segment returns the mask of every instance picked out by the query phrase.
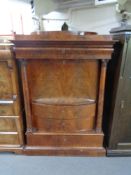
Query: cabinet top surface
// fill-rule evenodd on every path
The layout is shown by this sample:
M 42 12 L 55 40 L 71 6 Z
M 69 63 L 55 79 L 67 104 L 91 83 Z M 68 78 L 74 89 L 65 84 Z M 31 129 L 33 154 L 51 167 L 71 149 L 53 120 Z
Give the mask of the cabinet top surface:
M 43 32 L 38 34 L 34 33 L 30 35 L 14 35 L 14 39 L 11 41 L 15 44 L 14 45 L 16 56 L 17 59 L 65 59 L 111 59 L 111 54 L 113 51 L 113 46 L 115 42 L 116 41 L 112 39 L 111 35 L 103 36 L 105 35 L 87 34 L 83 35 L 79 35 L 69 32 Z
M 27 44 L 35 42 L 43 43 L 46 42 L 50 42 L 54 41 L 54 44 L 56 44 L 56 42 L 64 42 L 61 44 L 70 43 L 71 41 L 72 45 L 81 44 L 85 44 L 83 43 L 89 44 L 100 45 L 100 44 L 104 45 L 108 45 L 109 46 L 113 45 L 115 41 L 113 40 L 111 35 L 101 35 L 86 33 L 83 35 L 79 35 L 74 33 L 68 32 L 63 32 L 59 31 L 61 32 L 42 32 L 38 34 L 37 33 L 33 33 L 30 35 L 14 35 L 14 39 L 12 40 L 11 41 L 17 46 L 18 43 L 21 43 L 23 45 L 25 43 Z

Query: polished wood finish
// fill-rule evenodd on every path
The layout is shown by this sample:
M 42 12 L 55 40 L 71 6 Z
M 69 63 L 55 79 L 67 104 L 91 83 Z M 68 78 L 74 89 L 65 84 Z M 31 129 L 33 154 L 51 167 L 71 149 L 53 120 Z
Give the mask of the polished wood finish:
M 17 130 L 15 120 L 16 120 L 15 117 L 11 118 L 7 116 L 2 117 L 4 116 L 0 117 L 0 132 L 16 132 Z
M 17 73 L 16 62 L 15 64 L 14 56 L 12 50 L 12 45 L 9 43 L 0 43 L 0 152 L 6 151 L 11 152 L 21 152 L 18 150 L 22 150 L 23 141 L 23 137 L 22 122 L 20 105 L 19 94 L 18 86 Z
M 58 106 L 35 104 L 35 102 L 32 106 L 32 112 L 34 115 L 34 126 L 35 124 L 36 128 L 39 128 L 39 131 L 52 132 L 75 132 L 92 130 L 92 129 L 94 126 L 94 119 L 96 106 L 95 104 L 89 105 L 71 106 L 64 106 L 56 105 Z M 76 115 L 77 113 L 77 117 Z
M 102 131 L 102 127 L 103 111 L 104 99 L 105 83 L 106 77 L 107 61 L 109 60 L 102 60 L 101 65 L 100 80 L 99 85 L 100 83 L 99 88 L 98 100 L 97 113 L 96 125 L 96 129 L 99 133 L 100 132 Z
M 48 147 L 50 146 L 46 147 L 30 147 L 28 146 L 24 149 L 23 154 L 28 155 L 42 155 L 53 156 L 51 155 L 60 156 L 90 156 L 94 157 L 99 156 L 105 156 L 105 150 L 104 152 L 103 147 Z
M 104 123 L 106 127 L 105 130 L 107 133 L 107 138 L 108 150 L 107 152 L 110 157 L 110 155 L 119 156 L 123 156 L 131 155 L 131 107 L 130 109 L 131 103 L 131 95 L 130 91 L 131 87 L 131 39 L 131 33 L 127 32 L 129 33 L 121 33 L 113 34 L 114 39 L 118 39 L 119 41 L 114 45 L 115 50 L 113 56 L 113 58 L 109 64 L 108 70 L 106 94 L 106 100 L 109 101 L 105 103 L 105 114 L 109 120 L 108 122 L 106 118 Z
M 68 32 L 43 32 L 39 34 L 25 35 L 16 35 L 12 42 L 15 44 L 14 49 L 16 55 L 16 59 L 20 62 L 21 68 L 21 74 L 23 89 L 24 99 L 26 114 L 26 140 L 27 144 L 24 150 L 24 154 L 64 155 L 93 155 L 100 156 L 105 155 L 105 150 L 103 147 L 103 139 L 104 135 L 102 131 L 102 122 L 104 94 L 107 61 L 112 58 L 111 57 L 113 42 L 110 36 L 86 35 L 81 36 Z

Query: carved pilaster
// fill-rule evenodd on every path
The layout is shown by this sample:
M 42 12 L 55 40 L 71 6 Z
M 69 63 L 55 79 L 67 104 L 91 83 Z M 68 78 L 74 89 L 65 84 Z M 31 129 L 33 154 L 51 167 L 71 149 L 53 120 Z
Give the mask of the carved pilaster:
M 97 115 L 96 128 L 97 132 L 100 131 L 101 133 L 102 127 L 102 123 L 103 113 L 104 97 L 105 84 L 106 74 L 108 60 L 101 60 L 101 70 L 100 74 L 99 87 L 98 103 L 97 106 Z

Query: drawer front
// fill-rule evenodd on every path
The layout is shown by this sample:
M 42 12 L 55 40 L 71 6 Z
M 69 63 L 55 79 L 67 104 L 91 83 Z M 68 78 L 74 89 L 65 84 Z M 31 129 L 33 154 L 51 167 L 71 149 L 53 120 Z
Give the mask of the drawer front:
M 0 99 L 5 99 L 3 100 L 8 99 L 12 99 L 13 93 L 13 89 L 11 88 L 13 88 L 11 76 L 11 69 L 10 69 L 7 61 L 0 61 Z
M 0 132 L 16 132 L 17 130 L 16 125 L 16 121 L 15 120 L 17 119 L 12 118 L 8 118 L 2 117 L 4 118 L 0 117 Z
M 52 132 L 81 132 L 93 130 L 94 124 L 94 118 L 92 115 L 91 117 L 75 119 L 64 120 L 50 119 L 44 118 L 46 119 L 40 118 L 39 117 L 36 121 L 36 127 L 39 131 Z
M 17 132 L 16 134 L 1 134 L 0 132 L 0 145 L 19 145 L 19 140 Z
M 71 106 L 62 106 L 44 105 L 38 105 L 34 104 L 32 105 L 33 121 L 35 126 L 39 131 L 54 132 L 73 132 L 88 131 L 93 129 L 94 127 L 94 121 L 95 117 L 96 105 L 94 104 L 89 105 Z
M 0 104 L 0 116 L 14 116 L 15 115 L 14 106 L 13 104 L 9 105 L 6 105 Z

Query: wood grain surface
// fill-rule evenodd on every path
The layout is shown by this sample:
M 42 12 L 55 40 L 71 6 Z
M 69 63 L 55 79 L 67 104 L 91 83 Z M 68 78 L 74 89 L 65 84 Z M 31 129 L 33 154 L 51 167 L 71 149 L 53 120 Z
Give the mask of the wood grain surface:
M 106 65 L 104 60 L 108 60 L 111 59 L 111 54 L 113 50 L 113 41 L 110 36 L 88 35 L 78 35 L 68 32 L 43 32 L 38 34 L 34 33 L 31 35 L 15 35 L 12 42 L 15 44 L 14 49 L 15 54 L 21 65 L 21 72 L 25 106 L 27 127 L 26 132 L 26 138 L 27 144 L 24 149 L 24 154 L 34 154 L 57 155 L 61 154 L 66 155 L 104 155 L 105 151 L 103 147 L 103 139 L 102 124 L 104 91 L 106 74 Z

